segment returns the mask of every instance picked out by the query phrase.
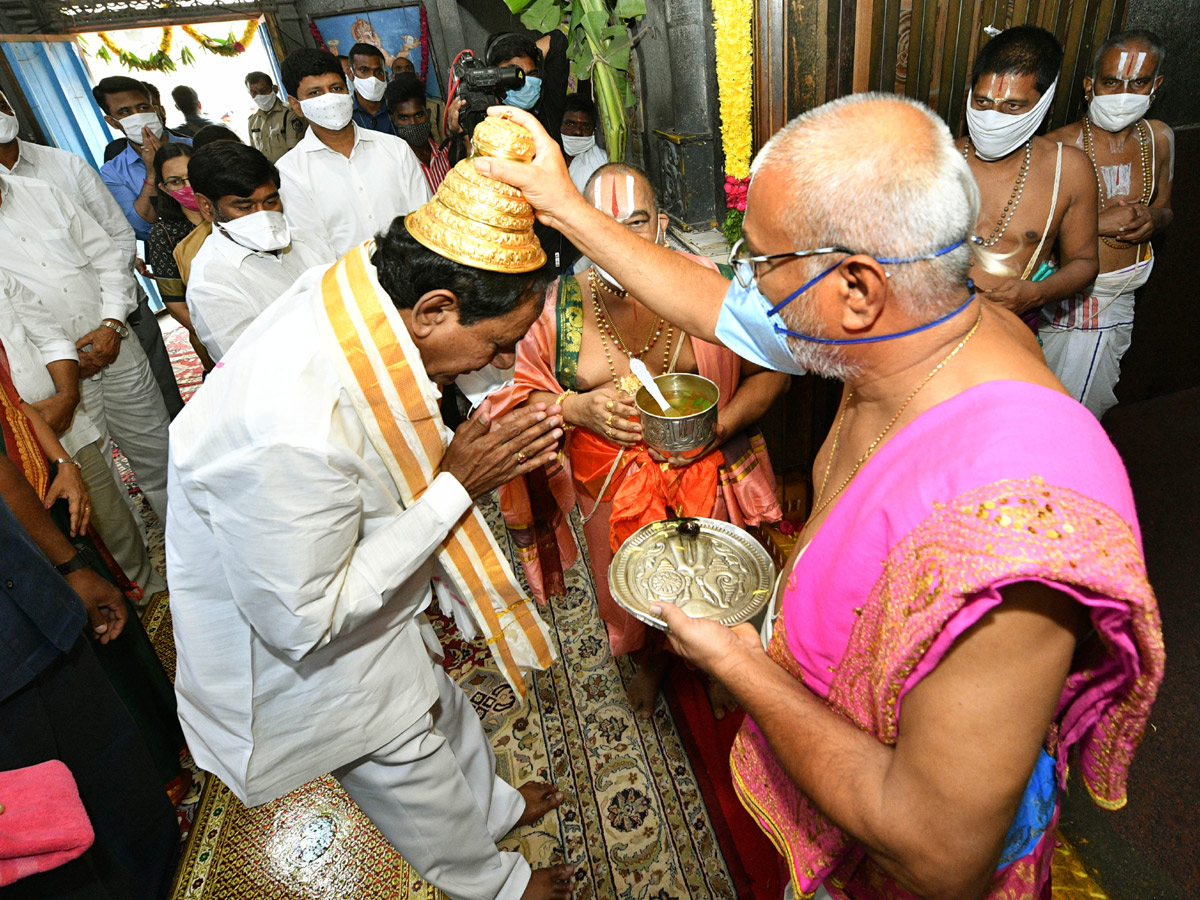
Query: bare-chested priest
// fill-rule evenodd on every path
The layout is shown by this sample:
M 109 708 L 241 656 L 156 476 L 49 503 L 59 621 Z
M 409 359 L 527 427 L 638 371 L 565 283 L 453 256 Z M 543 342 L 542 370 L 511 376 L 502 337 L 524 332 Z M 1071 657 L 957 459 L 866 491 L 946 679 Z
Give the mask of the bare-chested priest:
M 1084 151 L 1094 166 L 1094 186 L 1099 198 L 1099 274 L 1090 289 L 1042 310 L 1039 328 L 1047 363 L 1071 394 L 1099 417 L 1117 403 L 1114 390 L 1120 375 L 1120 360 L 1131 344 L 1136 290 L 1146 283 L 1153 267 L 1152 237 L 1172 222 L 1171 196 L 1174 165 L 1174 133 L 1164 122 L 1145 117 L 1163 81 L 1164 46 L 1156 34 L 1136 29 L 1115 36 L 1100 47 L 1082 87 L 1089 104 L 1087 116 L 1056 131 L 1047 137 Z
M 1089 286 L 1097 273 L 1096 200 L 1093 174 L 1084 154 L 1035 135 L 1053 102 L 1063 51 L 1056 38 L 1044 29 L 1021 25 L 1002 32 L 982 48 L 974 68 L 966 112 L 969 135 L 957 141 L 979 186 L 982 204 L 975 235 L 984 248 L 1006 256 L 1007 268 L 1017 274 L 1003 277 L 986 272 L 976 261 L 969 275 L 985 297 L 1023 317 L 1032 328 L 1036 327 L 1036 310 L 1048 303 L 1070 297 Z

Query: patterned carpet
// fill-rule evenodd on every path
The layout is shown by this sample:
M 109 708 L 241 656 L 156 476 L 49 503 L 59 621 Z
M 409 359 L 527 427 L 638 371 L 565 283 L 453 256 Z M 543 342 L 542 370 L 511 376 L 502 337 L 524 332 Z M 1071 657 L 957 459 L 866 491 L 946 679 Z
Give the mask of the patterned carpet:
M 568 597 L 545 613 L 563 662 L 534 679 L 528 705 L 522 709 L 481 645 L 463 641 L 447 618 L 434 617 L 446 651 L 446 666 L 470 697 L 492 739 L 501 775 L 516 785 L 530 779 L 552 779 L 569 796 L 566 804 L 540 823 L 509 836 L 501 846 L 524 853 L 535 866 L 567 861 L 581 869 L 574 896 L 580 900 L 732 900 L 735 894 L 693 772 L 665 703 L 648 722 L 632 716 L 623 686 L 633 671 L 626 661 L 612 660 L 595 607 L 590 573 L 578 567 L 568 573 Z M 441 895 L 419 880 L 331 779 L 321 779 L 273 803 L 247 811 L 218 780 L 210 776 L 197 806 L 186 814 L 193 824 L 176 884 L 175 900 L 253 897 L 283 900 L 340 897 L 432 899 Z M 169 669 L 174 663 L 166 598 L 147 610 L 146 623 Z M 494 503 L 484 508 L 492 524 L 500 521 Z

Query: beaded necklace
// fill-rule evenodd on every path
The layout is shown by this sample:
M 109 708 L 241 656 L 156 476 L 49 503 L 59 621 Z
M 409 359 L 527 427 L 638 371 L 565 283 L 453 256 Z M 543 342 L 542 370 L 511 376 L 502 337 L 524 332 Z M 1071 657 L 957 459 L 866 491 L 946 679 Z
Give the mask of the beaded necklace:
M 1138 137 L 1141 145 L 1140 154 L 1142 195 L 1136 203 L 1147 206 L 1151 187 L 1146 174 L 1152 171 L 1150 157 L 1150 141 L 1144 119 L 1137 123 Z M 1097 183 L 1100 211 L 1107 209 L 1107 197 L 1096 161 L 1094 144 L 1089 119 L 1085 116 L 1082 130 L 1083 148 L 1092 164 Z M 1101 240 L 1112 249 L 1123 250 L 1135 245 L 1102 235 Z
M 588 279 L 592 295 L 593 305 L 601 330 L 607 333 L 620 351 L 629 357 L 639 359 L 647 353 L 655 344 L 661 336 L 665 324 L 661 317 L 657 317 L 648 340 L 640 351 L 633 353 L 619 335 L 604 302 L 601 284 L 593 268 L 589 270 Z
M 604 313 L 603 305 L 593 272 L 589 272 L 589 285 L 592 290 L 593 308 L 599 325 L 601 343 L 613 383 L 621 393 L 633 395 L 640 386 L 640 381 L 631 373 L 618 377 L 606 334 L 611 335 L 618 349 L 629 358 L 640 358 L 652 348 L 662 334 L 664 323 L 660 317 L 649 342 L 636 356 L 629 351 L 611 326 Z M 667 336 L 664 349 L 662 372 L 666 373 L 671 365 L 670 354 L 673 341 L 673 326 L 668 325 L 666 329 Z
M 994 246 L 1002 237 L 1006 231 L 1019 205 L 1030 164 L 1032 147 L 1032 138 L 1025 144 L 1025 154 L 1014 187 L 1006 204 L 999 218 L 988 239 L 980 241 L 981 245 L 985 247 Z M 964 159 L 968 160 L 971 144 L 969 136 L 963 150 Z

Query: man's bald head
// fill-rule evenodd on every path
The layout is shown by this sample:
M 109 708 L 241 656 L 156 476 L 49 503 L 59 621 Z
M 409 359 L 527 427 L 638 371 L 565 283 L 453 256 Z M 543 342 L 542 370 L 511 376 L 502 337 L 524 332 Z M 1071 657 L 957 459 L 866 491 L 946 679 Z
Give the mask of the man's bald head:
M 748 236 L 760 228 L 782 227 L 793 244 L 792 248 L 755 248 L 757 253 L 840 245 L 879 259 L 923 257 L 970 236 L 979 211 L 979 190 L 945 123 L 921 103 L 889 94 L 859 94 L 836 100 L 797 117 L 771 139 L 754 160 L 746 226 Z M 971 260 L 971 246 L 965 245 L 936 259 L 888 266 L 891 289 L 915 317 L 928 318 L 959 305 Z M 830 262 L 822 256 L 809 261 L 810 268 L 825 267 Z

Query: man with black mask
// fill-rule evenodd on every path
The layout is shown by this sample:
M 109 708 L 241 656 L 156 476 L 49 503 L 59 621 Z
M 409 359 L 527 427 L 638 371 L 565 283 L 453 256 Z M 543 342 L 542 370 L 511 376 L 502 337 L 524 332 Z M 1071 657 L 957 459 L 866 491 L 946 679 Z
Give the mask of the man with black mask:
M 426 86 L 415 74 L 405 72 L 395 76 L 394 80 L 388 85 L 383 98 L 383 104 L 390 118 L 395 134 L 407 142 L 415 154 L 431 191 L 435 192 L 450 170 L 449 154 L 447 149 L 439 146 L 433 137 L 432 121 L 427 105 Z

